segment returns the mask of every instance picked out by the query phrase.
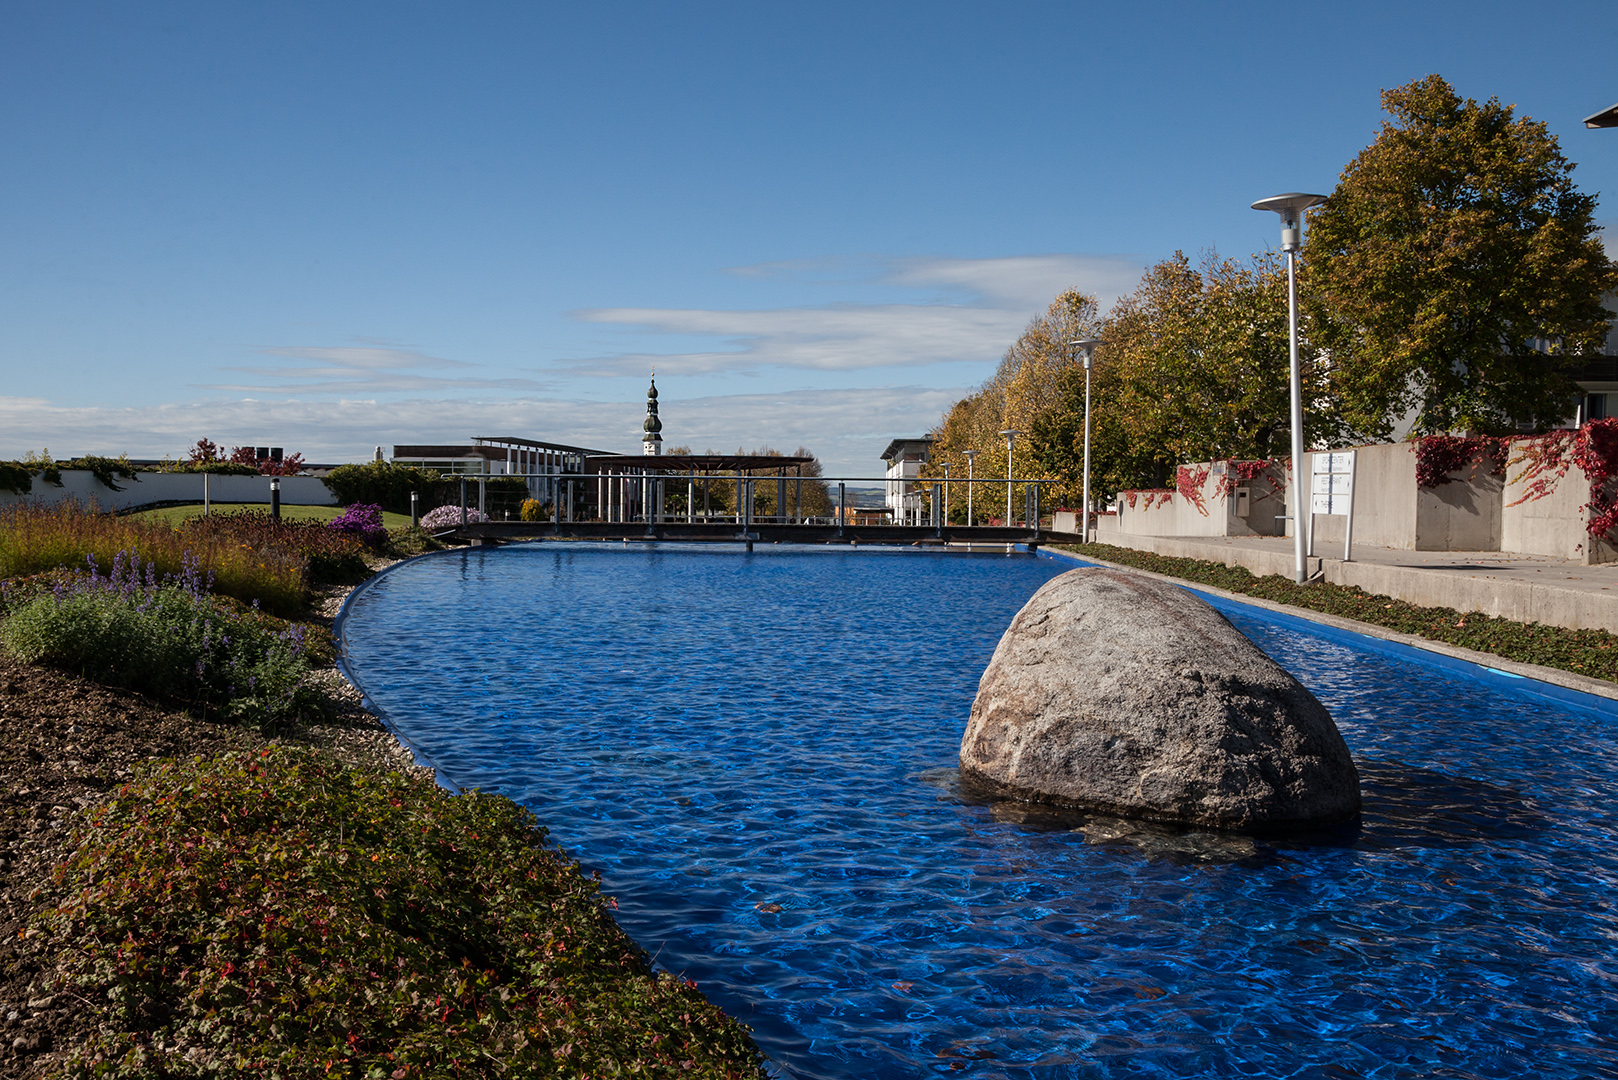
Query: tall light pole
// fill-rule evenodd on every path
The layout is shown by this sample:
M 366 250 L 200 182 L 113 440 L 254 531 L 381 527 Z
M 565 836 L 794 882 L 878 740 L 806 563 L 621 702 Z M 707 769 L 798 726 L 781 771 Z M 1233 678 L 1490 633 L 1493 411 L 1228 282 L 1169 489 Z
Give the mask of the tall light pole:
M 1083 476 L 1081 543 L 1089 543 L 1090 505 L 1090 438 L 1091 428 L 1090 411 L 1091 389 L 1091 375 L 1094 348 L 1103 343 L 1101 339 L 1088 338 L 1072 340 L 1069 344 L 1080 352 L 1085 374 Z
M 1012 505 L 1013 485 L 1012 481 L 1013 473 L 1013 450 L 1015 436 L 1022 434 L 1019 430 L 1009 429 L 1000 431 L 999 434 L 1004 435 L 1007 441 L 1007 479 L 1006 512 L 1005 524 L 1009 529 L 1013 520 Z
M 975 458 L 980 451 L 969 449 L 962 452 L 968 461 L 969 474 L 968 479 L 967 517 L 965 522 L 969 528 L 973 525 L 973 483 Z
M 1290 354 L 1290 409 L 1293 488 L 1293 521 L 1296 583 L 1303 584 L 1307 578 L 1305 525 L 1309 511 L 1306 500 L 1303 457 L 1304 447 L 1300 365 L 1298 345 L 1295 261 L 1301 242 L 1301 211 L 1326 202 L 1325 195 L 1292 192 L 1252 203 L 1252 209 L 1277 212 L 1281 219 L 1282 248 L 1287 258 Z

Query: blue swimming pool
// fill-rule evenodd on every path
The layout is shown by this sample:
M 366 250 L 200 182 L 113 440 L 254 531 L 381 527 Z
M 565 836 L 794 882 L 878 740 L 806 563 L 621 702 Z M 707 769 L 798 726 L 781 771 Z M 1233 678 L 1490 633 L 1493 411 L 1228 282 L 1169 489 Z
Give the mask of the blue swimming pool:
M 1534 683 L 1431 662 L 1240 604 L 1220 609 L 1330 707 L 1361 769 L 1366 814 L 1361 829 L 1311 842 L 1275 842 L 1043 815 L 975 800 L 959 790 L 953 766 L 978 677 L 1009 619 L 1041 583 L 1072 566 L 1056 559 L 871 550 L 538 544 L 437 554 L 399 566 L 354 596 L 341 627 L 349 666 L 370 698 L 452 784 L 498 790 L 532 807 L 560 845 L 603 876 L 625 927 L 665 968 L 691 976 L 712 999 L 748 1024 L 782 1076 L 798 1078 L 1203 1076 L 1484 1077 L 1618 1075 L 1618 750 L 1618 720 L 1608 702 L 1539 696 Z

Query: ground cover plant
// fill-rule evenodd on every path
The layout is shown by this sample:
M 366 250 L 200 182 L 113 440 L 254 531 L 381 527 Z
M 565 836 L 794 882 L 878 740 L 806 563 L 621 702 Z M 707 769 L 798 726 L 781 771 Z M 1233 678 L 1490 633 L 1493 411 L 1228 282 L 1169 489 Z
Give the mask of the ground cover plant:
M 1525 624 L 1476 612 L 1462 613 L 1446 608 L 1425 607 L 1366 592 L 1356 586 L 1342 586 L 1319 581 L 1301 585 L 1277 575 L 1258 577 L 1244 568 L 1187 558 L 1171 557 L 1103 544 L 1062 545 L 1063 550 L 1275 602 L 1335 615 L 1525 663 L 1535 664 L 1618 682 L 1618 636 L 1601 630 L 1574 630 L 1535 623 Z
M 195 1077 L 251 1074 L 284 1077 L 686 1076 L 762 1078 L 762 1059 L 743 1028 L 706 1001 L 691 983 L 652 970 L 645 954 L 616 926 L 596 883 L 552 847 L 528 811 L 501 797 L 474 793 L 452 796 L 428 783 L 345 767 L 305 750 L 275 748 L 155 766 L 103 805 L 79 815 L 75 855 L 57 872 L 54 901 L 35 923 L 55 957 L 57 985 L 96 1012 L 99 1031 L 62 1063 L 57 1076 Z
M 236 612 L 208 593 L 206 580 L 194 560 L 187 562 L 181 574 L 160 580 L 155 565 L 121 552 L 104 576 L 92 561 L 88 572 L 58 579 L 54 588 L 19 603 L 8 602 L 6 619 L 0 623 L 0 646 L 25 663 L 46 665 L 81 675 L 108 686 L 130 689 L 186 705 L 198 714 L 222 717 L 268 731 L 320 713 L 323 700 L 309 684 L 310 664 L 304 629 L 296 624 L 280 630 L 267 627 L 249 612 Z

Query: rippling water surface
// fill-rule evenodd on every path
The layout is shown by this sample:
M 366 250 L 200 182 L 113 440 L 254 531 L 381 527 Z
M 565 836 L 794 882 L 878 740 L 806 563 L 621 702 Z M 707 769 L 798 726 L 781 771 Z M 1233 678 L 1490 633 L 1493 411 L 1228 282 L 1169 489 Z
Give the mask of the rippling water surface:
M 1041 584 L 1072 565 L 1047 558 L 767 547 L 747 556 L 736 549 L 552 544 L 447 553 L 407 563 L 358 594 L 343 626 L 350 665 L 369 696 L 453 784 L 496 789 L 531 806 L 563 847 L 604 876 L 625 927 L 665 968 L 685 974 L 749 1026 L 781 1075 L 795 1078 L 1217 1076 L 1482 1077 L 1618 1075 L 1618 861 L 1614 841 L 1615 722 L 1610 712 L 1536 698 L 1525 681 L 1483 678 L 1372 650 L 1238 604 L 1221 609 L 1330 707 L 1361 768 L 1366 814 L 1357 832 L 1282 843 L 1035 815 L 963 796 L 953 767 L 978 678 L 1009 618 Z

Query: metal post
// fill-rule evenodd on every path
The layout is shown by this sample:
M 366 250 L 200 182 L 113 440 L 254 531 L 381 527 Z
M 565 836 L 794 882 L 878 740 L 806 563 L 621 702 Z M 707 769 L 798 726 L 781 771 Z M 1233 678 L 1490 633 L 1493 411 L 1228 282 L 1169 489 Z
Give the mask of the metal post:
M 932 505 L 933 525 L 940 539 L 944 534 L 944 524 L 945 514 L 943 502 L 944 485 L 935 482 L 933 486 Z
M 1081 511 L 1082 516 L 1081 529 L 1081 543 L 1089 544 L 1090 514 L 1091 497 L 1090 492 L 1091 393 L 1091 352 L 1086 349 L 1084 362 L 1085 378 L 1084 427 L 1083 462 L 1083 485 Z
M 946 461 L 942 466 L 944 484 L 943 515 L 943 524 L 947 525 L 949 522 L 949 479 L 950 465 Z
M 460 497 L 459 501 L 460 513 L 460 525 L 464 528 L 467 523 L 467 480 L 465 476 L 460 477 Z
M 839 486 L 838 536 L 842 537 L 845 531 L 847 516 L 846 482 L 840 481 Z
M 419 509 L 419 496 L 417 491 L 411 491 L 410 496 L 410 505 L 411 523 L 412 527 L 418 527 L 420 522 Z
M 1007 459 L 1006 526 L 1011 528 L 1013 521 L 1013 481 L 1014 439 L 1020 432 L 1012 429 L 999 432 L 1007 438 Z
M 1357 452 L 1350 451 L 1350 479 L 1349 484 L 1347 513 L 1345 523 L 1344 553 L 1343 558 L 1344 562 L 1352 561 L 1351 556 L 1352 531 L 1357 469 Z
M 1295 581 L 1302 585 L 1307 579 L 1307 528 L 1311 521 L 1306 492 L 1300 358 L 1298 346 L 1298 324 L 1295 261 L 1301 238 L 1301 215 L 1303 211 L 1326 201 L 1323 195 L 1292 192 L 1253 203 L 1253 209 L 1275 211 L 1281 218 L 1283 250 L 1287 258 L 1289 325 L 1289 354 L 1291 447 L 1293 479 L 1293 501 Z
M 271 508 L 271 517 L 275 520 L 279 520 L 281 516 L 280 509 L 280 484 L 279 477 L 271 477 L 270 484 Z
M 695 473 L 693 472 L 688 477 L 687 510 L 687 523 L 692 525 L 695 521 Z
M 966 523 L 969 528 L 974 524 L 973 504 L 973 487 L 975 458 L 978 452 L 977 450 L 966 450 L 963 454 L 967 457 L 969 469 L 967 496 L 967 514 Z

